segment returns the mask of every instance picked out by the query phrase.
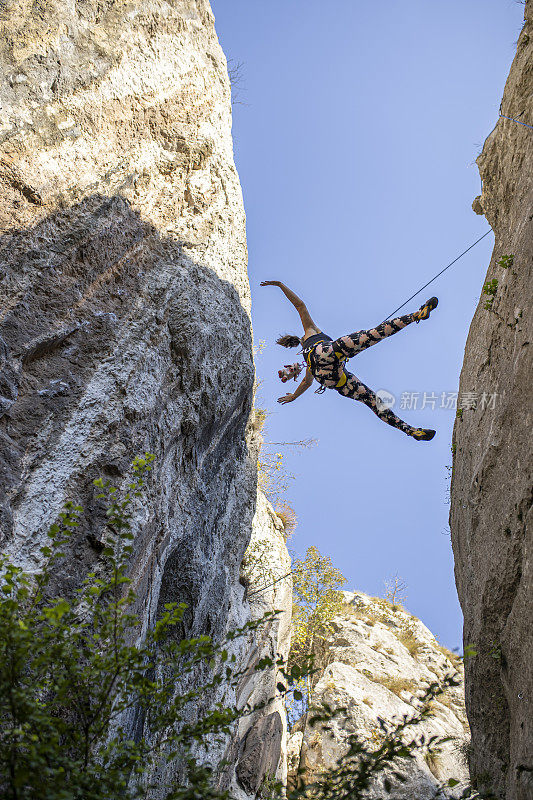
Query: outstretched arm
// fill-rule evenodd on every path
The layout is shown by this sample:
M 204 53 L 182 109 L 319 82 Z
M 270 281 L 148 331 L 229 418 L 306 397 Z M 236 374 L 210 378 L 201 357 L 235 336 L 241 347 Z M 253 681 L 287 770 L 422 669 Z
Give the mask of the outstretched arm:
M 313 381 L 313 376 L 309 369 L 308 369 L 303 379 L 294 392 L 295 393 L 289 393 L 284 396 L 279 398 L 277 402 L 281 404 L 285 404 L 293 401 L 302 394 L 312 385 Z
M 304 329 L 304 333 L 305 337 L 321 332 L 312 319 L 304 302 L 282 282 L 278 281 L 264 281 L 259 285 L 263 286 L 267 286 L 271 285 L 279 287 L 298 312 Z

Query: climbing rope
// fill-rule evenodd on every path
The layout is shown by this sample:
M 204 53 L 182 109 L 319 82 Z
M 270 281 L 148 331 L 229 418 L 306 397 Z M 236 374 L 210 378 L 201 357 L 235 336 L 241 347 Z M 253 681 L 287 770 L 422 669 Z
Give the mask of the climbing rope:
M 271 583 L 251 593 L 247 594 L 247 598 L 248 598 L 256 594 L 260 593 L 273 586 L 282 580 L 283 580 L 293 574 L 293 570 L 280 577 L 276 579 Z
M 523 122 L 517 119 L 504 115 L 500 113 L 500 117 L 508 120 L 513 121 L 528 128 L 533 130 L 533 126 Z
M 468 252 L 477 244 L 489 234 L 493 231 L 490 228 L 485 234 L 478 239 L 459 255 L 425 284 L 399 307 L 395 309 L 392 313 L 385 318 L 384 322 L 391 319 L 393 316 L 415 297 L 434 281 Z
M 393 311 L 390 315 L 385 318 L 384 322 L 390 319 L 401 309 L 435 280 L 455 263 L 478 243 L 491 232 L 490 230 L 477 240 L 438 273 L 429 281 L 399 307 Z M 530 129 L 533 130 L 533 126 L 511 117 L 505 115 L 500 112 L 500 117 L 508 120 L 513 121 Z

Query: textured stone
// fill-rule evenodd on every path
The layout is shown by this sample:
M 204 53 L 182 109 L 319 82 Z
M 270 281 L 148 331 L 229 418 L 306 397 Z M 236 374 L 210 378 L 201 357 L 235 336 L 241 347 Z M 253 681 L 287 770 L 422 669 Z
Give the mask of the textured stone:
M 122 477 L 132 456 L 146 448 L 156 453 L 157 509 L 145 507 L 143 524 L 154 528 L 140 548 L 139 581 L 157 548 L 159 559 L 185 525 L 194 551 L 208 529 L 203 548 L 212 555 L 225 525 L 232 528 L 233 571 L 239 566 L 255 502 L 255 474 L 248 466 L 244 437 L 254 380 L 242 197 L 232 157 L 231 110 L 226 64 L 215 35 L 212 13 L 205 2 L 59 3 L 8 3 L 1 48 L 4 76 L 1 91 L 1 211 L 11 229 L 1 238 L 0 324 L 4 373 L 2 436 L 9 455 L 2 471 L 4 521 L 2 532 L 12 553 L 34 564 L 41 534 L 67 497 L 81 492 L 97 472 Z M 77 559 L 92 560 L 83 538 L 75 543 Z M 229 496 L 223 511 L 212 495 L 220 490 Z M 222 587 L 228 576 L 212 574 L 213 581 Z M 219 469 L 227 461 L 226 475 Z
M 265 778 L 274 776 L 277 770 L 281 752 L 281 739 L 283 731 L 281 715 L 277 711 L 265 717 L 260 718 L 248 731 L 243 742 L 242 751 L 236 770 L 236 775 L 242 787 L 253 795 L 257 793 L 261 787 Z
M 256 511 L 252 528 L 252 535 L 244 563 L 242 578 L 247 587 L 246 594 L 250 617 L 256 620 L 273 611 L 279 611 L 278 617 L 248 639 L 244 652 L 246 669 L 237 691 L 237 699 L 241 706 L 264 706 L 259 710 L 241 720 L 232 744 L 230 761 L 237 764 L 236 774 L 231 783 L 233 797 L 237 800 L 244 800 L 243 788 L 252 785 L 259 787 L 265 778 L 273 777 L 285 783 L 287 776 L 287 724 L 285 708 L 276 686 L 281 677 L 277 669 L 256 671 L 256 667 L 262 658 L 288 658 L 290 643 L 290 631 L 292 608 L 292 584 L 291 563 L 284 539 L 282 523 L 262 493 L 258 492 Z M 260 758 L 250 755 L 256 750 L 258 741 L 262 736 L 264 749 Z M 267 732 L 262 725 L 261 718 L 266 715 L 272 720 Z M 252 726 L 257 735 L 249 733 Z M 249 776 L 243 780 L 242 775 Z
M 423 623 L 399 607 L 393 607 L 387 601 L 369 597 L 361 592 L 345 593 L 346 608 L 334 621 L 334 630 L 319 658 L 320 670 L 312 694 L 313 703 L 326 702 L 332 709 L 346 707 L 347 715 L 333 718 L 326 731 L 321 725 L 310 726 L 304 718 L 295 725 L 289 741 L 289 782 L 294 784 L 297 767 L 304 769 L 304 780 L 311 781 L 325 769 L 333 768 L 347 749 L 346 738 L 354 732 L 372 748 L 380 743 L 379 717 L 390 723 L 414 712 L 413 697 L 426 686 L 461 668 L 451 654 L 441 647 Z M 461 683 L 433 702 L 433 716 L 418 726 L 417 731 L 426 735 L 426 742 L 431 735 L 450 736 L 452 740 L 442 744 L 438 756 L 427 760 L 420 751 L 412 761 L 400 760 L 396 766 L 407 777 L 404 785 L 397 782 L 388 769 L 370 788 L 368 798 L 384 797 L 383 778 L 388 777 L 393 785 L 393 796 L 399 800 L 431 800 L 438 784 L 452 778 L 461 782 L 456 790 L 449 790 L 445 796 L 458 796 L 468 781 L 464 752 L 468 746 L 469 735 L 464 706 L 463 687 Z
M 251 613 L 238 575 L 255 513 L 257 476 L 253 425 L 249 423 L 254 380 L 244 209 L 232 152 L 230 87 L 225 59 L 216 37 L 213 16 L 207 0 L 47 1 L 8 0 L 0 11 L 0 430 L 0 534 L 4 550 L 26 568 L 38 570 L 43 537 L 67 498 L 81 501 L 87 512 L 69 547 L 66 563 L 55 581 L 64 592 L 72 591 L 90 570 L 100 570 L 104 515 L 91 490 L 91 479 L 101 476 L 123 486 L 133 457 L 148 450 L 157 456 L 146 494 L 135 506 L 131 576 L 145 630 L 165 602 L 184 601 L 189 605 L 181 634 L 223 636 L 229 627 L 244 623 Z M 246 665 L 261 648 L 275 649 L 280 621 L 237 647 L 238 663 Z M 280 536 L 265 505 L 255 524 L 280 547 Z M 275 672 L 264 680 L 263 693 L 275 682 Z M 162 779 L 178 774 L 179 765 L 172 764 Z M 214 761 L 224 748 L 213 747 L 208 756 Z M 244 722 L 236 738 L 243 740 L 248 730 Z M 142 722 L 131 720 L 137 736 Z
M 464 615 L 464 642 L 477 650 L 477 656 L 466 659 L 466 703 L 472 734 L 471 774 L 474 782 L 509 800 L 525 800 L 533 797 L 533 699 L 532 446 L 532 392 L 533 293 L 532 280 L 533 252 L 533 131 L 512 121 L 501 118 L 487 139 L 478 161 L 484 189 L 473 210 L 484 213 L 495 233 L 495 246 L 485 280 L 498 282 L 491 310 L 485 308 L 488 295 L 482 294 L 468 334 L 459 392 L 477 392 L 478 407 L 464 410 L 455 423 L 450 522 L 455 560 L 456 583 Z M 533 125 L 533 2 L 527 0 L 524 24 L 503 96 L 502 113 Z M 506 268 L 498 264 L 502 256 L 514 254 L 513 266 Z M 495 404 L 484 402 L 483 391 L 490 397 L 497 395 Z

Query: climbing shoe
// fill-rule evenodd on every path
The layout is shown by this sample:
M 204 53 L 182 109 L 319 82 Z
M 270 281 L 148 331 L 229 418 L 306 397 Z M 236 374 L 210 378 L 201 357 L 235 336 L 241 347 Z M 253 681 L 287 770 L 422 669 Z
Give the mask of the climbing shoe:
M 422 320 L 428 319 L 432 310 L 436 308 L 438 304 L 438 297 L 432 297 L 413 315 L 417 323 Z
M 419 441 L 428 441 L 432 440 L 436 433 L 436 431 L 431 429 L 415 429 L 411 435 L 414 438 Z

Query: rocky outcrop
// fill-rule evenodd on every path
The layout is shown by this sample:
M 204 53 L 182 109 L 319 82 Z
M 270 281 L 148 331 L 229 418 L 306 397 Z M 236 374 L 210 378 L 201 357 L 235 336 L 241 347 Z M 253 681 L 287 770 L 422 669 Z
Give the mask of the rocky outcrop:
M 171 539 L 185 537 L 190 544 L 181 573 L 196 572 L 199 563 L 216 564 L 221 545 L 229 569 L 237 570 L 245 546 L 255 503 L 255 473 L 248 465 L 244 438 L 254 382 L 242 199 L 232 155 L 229 81 L 207 2 L 163 3 L 9 3 L 2 41 L 2 145 L 0 165 L 3 217 L 0 331 L 4 369 L 2 433 L 2 532 L 10 550 L 28 563 L 35 561 L 40 536 L 67 496 L 86 496 L 86 485 L 96 473 L 122 477 L 133 455 L 148 449 L 156 454 L 157 499 L 145 511 L 136 575 L 146 589 L 155 550 L 165 563 Z M 83 536 L 76 544 L 76 569 L 94 558 Z M 208 617 L 196 590 L 187 591 L 198 616 Z M 211 579 L 224 595 L 227 576 L 214 569 Z M 233 535 L 223 544 L 228 527 Z
M 3 548 L 24 567 L 38 570 L 42 537 L 68 497 L 78 500 L 87 512 L 71 543 L 66 564 L 56 581 L 69 593 L 99 562 L 104 518 L 89 486 L 98 475 L 123 485 L 133 457 L 148 450 L 156 456 L 147 492 L 134 511 L 135 546 L 131 574 L 145 628 L 167 601 L 188 603 L 183 634 L 220 636 L 249 613 L 238 575 L 255 513 L 257 476 L 253 426 L 249 423 L 254 377 L 244 211 L 232 153 L 230 89 L 225 59 L 216 38 L 213 16 L 207 0 L 49 1 L 8 0 L 0 11 L 0 368 L 0 531 Z M 273 646 L 279 635 L 274 627 L 260 643 L 248 642 L 249 651 Z M 264 508 L 256 524 L 279 536 Z M 275 748 L 283 746 L 276 726 L 269 723 Z M 253 654 L 245 650 L 238 655 L 246 664 Z
M 312 694 L 313 704 L 325 702 L 333 709 L 345 707 L 348 714 L 333 719 L 326 728 L 320 724 L 311 726 L 305 717 L 293 726 L 289 742 L 289 779 L 294 783 L 298 767 L 303 769 L 303 782 L 311 782 L 325 769 L 332 768 L 347 750 L 346 737 L 354 733 L 372 749 L 381 744 L 380 718 L 390 723 L 414 712 L 413 699 L 425 686 L 457 671 L 463 673 L 460 660 L 440 645 L 422 622 L 400 607 L 378 598 L 372 598 L 360 592 L 344 592 L 345 610 L 334 619 L 334 629 L 320 658 L 320 670 Z M 413 761 L 402 759 L 394 767 L 405 776 L 405 783 L 399 783 L 388 769 L 369 791 L 368 798 L 384 797 L 383 779 L 391 779 L 393 796 L 401 800 L 425 800 L 434 797 L 436 787 L 450 778 L 460 781 L 455 790 L 447 789 L 447 796 L 458 796 L 468 781 L 465 756 L 469 741 L 469 732 L 465 713 L 463 687 L 461 682 L 432 702 L 432 717 L 422 723 L 414 733 L 425 733 L 427 742 L 430 736 L 451 737 L 433 756 L 421 748 Z
M 483 183 L 482 195 L 474 203 L 474 210 L 485 214 L 495 234 L 495 246 L 484 284 L 491 283 L 493 294 L 482 293 L 468 336 L 460 384 L 461 396 L 470 391 L 473 403 L 459 414 L 454 431 L 454 461 L 451 490 L 451 525 L 457 587 L 464 615 L 464 641 L 474 655 L 466 660 L 466 704 L 472 732 L 471 776 L 475 784 L 509 800 L 524 800 L 533 796 L 533 634 L 532 510 L 531 391 L 533 327 L 532 308 L 533 224 L 533 130 L 502 117 L 487 139 L 478 163 Z M 524 25 L 503 97 L 501 113 L 533 126 L 533 1 L 527 0 Z
M 272 612 L 279 612 L 276 618 L 249 636 L 244 651 L 246 669 L 237 691 L 237 701 L 242 707 L 247 706 L 259 708 L 254 713 L 241 719 L 231 745 L 229 760 L 236 765 L 231 785 L 234 800 L 245 800 L 249 796 L 254 797 L 269 781 L 278 780 L 285 784 L 287 776 L 287 723 L 285 706 L 279 695 L 277 684 L 281 677 L 277 669 L 258 669 L 263 658 L 287 660 L 289 654 L 292 607 L 292 586 L 291 563 L 285 542 L 283 524 L 263 494 L 259 491 L 251 538 L 243 564 L 241 582 L 246 588 L 247 607 L 246 618 L 257 620 Z
M 211 764 L 215 769 L 218 789 L 228 790 L 233 800 L 253 800 L 268 783 L 275 780 L 285 783 L 287 775 L 287 723 L 285 706 L 276 687 L 281 675 L 278 666 L 266 667 L 260 662 L 286 660 L 289 652 L 292 603 L 291 563 L 285 542 L 283 525 L 262 492 L 258 490 L 256 510 L 252 526 L 252 534 L 241 569 L 239 581 L 234 584 L 227 619 L 227 628 L 233 631 L 251 621 L 259 621 L 268 616 L 258 628 L 248 631 L 245 637 L 226 644 L 230 656 L 235 656 L 234 670 L 241 674 L 235 690 L 223 685 L 216 697 L 210 697 L 209 702 L 235 703 L 244 712 L 231 737 L 225 741 L 213 740 L 207 750 L 195 752 L 198 762 Z M 181 764 L 177 760 L 165 768 L 165 780 L 181 781 Z M 198 715 L 202 713 L 202 697 L 192 712 Z M 222 760 L 228 765 L 221 771 L 216 768 Z

